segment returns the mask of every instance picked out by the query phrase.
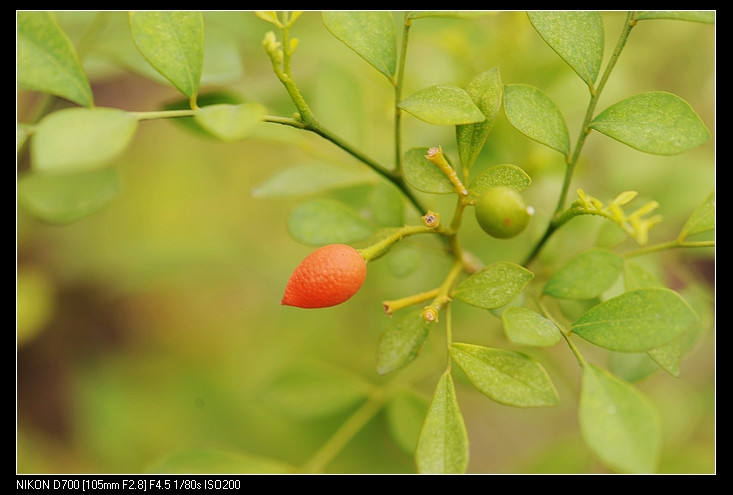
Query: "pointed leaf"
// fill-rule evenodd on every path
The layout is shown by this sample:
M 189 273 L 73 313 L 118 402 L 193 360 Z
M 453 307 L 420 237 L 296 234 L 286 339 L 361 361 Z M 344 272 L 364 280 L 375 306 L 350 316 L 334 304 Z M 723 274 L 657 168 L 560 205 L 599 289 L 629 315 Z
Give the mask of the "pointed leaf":
M 387 422 L 390 433 L 398 446 L 408 455 L 414 456 L 421 428 L 429 406 L 429 402 L 422 397 L 412 392 L 407 391 L 403 391 L 394 395 L 387 404 L 385 409 Z
M 182 94 L 193 99 L 198 93 L 202 72 L 204 56 L 204 29 L 203 18 L 201 12 L 181 11 L 143 11 L 141 12 L 130 12 L 129 17 L 131 34 L 139 51 L 152 66 L 175 86 Z
M 450 348 L 451 357 L 461 368 L 475 387 L 485 395 L 501 404 L 518 407 L 540 407 L 556 405 L 559 400 L 555 389 L 547 373 L 541 365 L 529 356 L 518 352 L 500 349 L 495 349 L 464 343 L 453 343 Z
M 367 238 L 374 230 L 371 225 L 354 210 L 343 203 L 330 199 L 318 199 L 298 205 L 291 213 L 288 220 L 288 229 L 294 239 L 308 245 L 322 245 L 336 243 L 342 243 L 349 244 Z
M 589 126 L 594 129 L 635 149 L 652 154 L 667 155 L 677 154 L 694 148 L 706 142 L 710 137 L 710 133 L 700 118 L 685 100 L 670 93 L 658 91 L 644 93 L 629 97 L 607 108 L 593 119 Z
M 18 84 L 27 88 L 52 94 L 69 100 L 84 106 L 92 106 L 93 96 L 89 82 L 72 44 L 51 13 L 36 11 L 17 12 L 17 68 Z
M 571 327 L 572 332 L 594 344 L 609 349 L 624 352 L 635 352 L 646 351 L 660 347 L 670 342 L 681 334 L 692 324 L 697 321 L 697 315 L 687 302 L 675 292 L 666 288 L 645 288 L 627 292 L 593 307 L 577 320 Z
M 487 137 L 495 122 L 502 100 L 503 87 L 501 81 L 498 68 L 493 68 L 474 77 L 466 86 L 465 90 L 471 98 L 474 103 L 486 117 L 485 121 L 473 124 L 460 125 L 456 127 L 456 135 L 461 163 L 464 169 L 469 170 L 473 165 L 484 146 Z
M 659 19 L 672 19 L 688 21 L 715 24 L 715 11 L 639 11 L 636 15 L 636 20 Z
M 414 360 L 418 355 L 429 334 L 430 327 L 428 322 L 421 315 L 421 311 L 414 311 L 407 315 L 392 321 L 382 334 L 377 353 L 377 373 L 383 375 L 406 366 Z
M 361 170 L 354 170 L 328 164 L 317 163 L 291 167 L 281 171 L 257 186 L 252 191 L 252 196 L 260 198 L 272 198 L 305 195 L 317 193 L 333 189 L 343 188 L 371 181 L 372 176 L 368 173 Z
M 583 369 L 582 387 L 579 408 L 579 416 L 582 433 L 587 444 L 607 467 L 622 473 L 653 473 L 656 469 L 661 447 L 661 426 L 658 414 L 648 399 L 634 387 L 594 365 L 586 365 Z
M 566 123 L 560 111 L 551 99 L 536 87 L 525 84 L 510 84 L 504 86 L 504 102 L 505 112 L 511 124 L 519 131 L 534 140 L 566 155 L 570 153 L 570 142 Z
M 242 139 L 250 134 L 262 120 L 266 113 L 265 107 L 258 103 L 246 103 L 238 105 L 219 104 L 203 107 L 194 118 L 196 122 L 213 135 L 222 140 L 231 142 Z
M 531 183 L 531 177 L 519 167 L 511 164 L 499 164 L 489 168 L 476 177 L 471 183 L 469 189 L 470 194 L 476 197 L 481 197 L 489 188 L 499 186 L 507 186 L 519 192 L 524 191 Z
M 395 73 L 397 57 L 396 32 L 391 13 L 383 11 L 327 11 L 322 13 L 323 23 L 330 32 L 374 67 L 391 80 Z
M 148 472 L 158 474 L 283 474 L 296 472 L 296 468 L 276 459 L 253 455 L 246 453 L 234 452 L 204 448 L 202 449 L 191 449 L 177 452 L 159 461 L 150 468 Z
M 429 148 L 427 147 L 412 148 L 403 155 L 403 172 L 406 180 L 410 185 L 416 189 L 424 192 L 440 194 L 452 193 L 456 191 L 453 185 L 443 172 L 435 165 L 425 158 Z
M 715 229 L 715 191 L 712 191 L 708 197 L 699 205 L 686 222 L 681 231 L 679 238 L 683 240 L 691 235 Z
M 138 127 L 138 121 L 133 114 L 119 109 L 98 108 L 71 108 L 51 113 L 41 120 L 31 141 L 32 167 L 39 172 L 58 172 L 62 173 L 94 169 L 104 167 L 120 155 L 132 139 Z
M 576 256 L 561 268 L 549 279 L 544 288 L 544 293 L 558 298 L 571 299 L 591 299 L 597 297 L 610 288 L 620 275 L 624 262 L 622 257 L 609 251 L 598 249 L 592 249 Z
M 552 346 L 561 340 L 561 335 L 559 330 L 552 321 L 527 308 L 521 307 L 509 307 L 503 312 L 501 316 L 505 333 L 510 341 L 520 345 L 543 346 Z
M 604 36 L 603 23 L 600 12 L 594 11 L 536 11 L 527 13 L 531 23 L 549 46 L 590 86 L 594 84 L 598 77 L 603 56 L 604 46 Z
M 95 212 L 118 195 L 121 188 L 120 178 L 117 170 L 113 168 L 104 169 L 65 174 L 41 174 L 29 173 L 20 178 L 18 182 L 18 198 L 21 205 L 36 217 L 47 222 L 64 224 L 74 222 Z
M 469 124 L 486 121 L 486 117 L 476 105 L 465 90 L 457 87 L 444 85 L 437 85 L 418 91 L 399 103 L 398 107 L 419 119 L 434 125 L 454 125 Z
M 415 456 L 418 469 L 421 474 L 464 474 L 467 468 L 469 452 L 468 447 L 468 437 L 463 417 L 460 411 L 456 396 L 452 377 L 449 372 L 445 372 L 441 377 L 435 391 L 419 437 Z
M 475 306 L 487 309 L 499 308 L 511 302 L 526 286 L 534 276 L 532 272 L 518 265 L 508 262 L 495 262 L 461 282 L 454 290 L 452 294 L 454 298 Z

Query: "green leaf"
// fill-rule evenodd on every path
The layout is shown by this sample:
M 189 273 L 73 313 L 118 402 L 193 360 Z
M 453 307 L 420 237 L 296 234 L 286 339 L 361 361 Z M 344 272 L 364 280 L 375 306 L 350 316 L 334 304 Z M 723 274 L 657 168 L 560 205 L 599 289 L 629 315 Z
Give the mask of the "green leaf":
M 570 151 L 570 142 L 566 123 L 560 111 L 553 101 L 539 89 L 533 86 L 525 84 L 510 84 L 504 86 L 504 102 L 505 112 L 510 123 L 519 131 L 531 139 L 567 155 Z
M 677 337 L 699 318 L 690 306 L 678 293 L 666 288 L 646 288 L 630 291 L 606 301 L 590 309 L 572 325 L 571 330 L 579 336 L 600 347 L 623 352 L 634 352 L 647 351 L 665 345 Z
M 524 289 L 534 276 L 532 272 L 514 263 L 501 261 L 490 264 L 480 271 L 472 275 L 457 285 L 452 294 L 454 298 L 475 306 L 487 309 L 499 308 L 511 302 Z
M 715 229 L 715 191 L 713 190 L 709 195 L 696 209 L 688 219 L 680 232 L 679 239 L 684 240 L 691 235 Z
M 93 106 L 93 95 L 89 82 L 72 44 L 51 13 L 36 11 L 22 11 L 17 13 L 17 84 L 33 90 L 49 93 L 69 100 L 84 106 Z
M 41 174 L 29 173 L 18 179 L 18 199 L 21 205 L 34 216 L 42 220 L 52 223 L 64 224 L 73 222 L 94 213 L 117 196 L 121 188 L 121 184 L 118 171 L 112 167 L 103 169 L 66 174 Z
M 470 170 L 484 146 L 487 137 L 495 122 L 502 100 L 503 87 L 501 81 L 498 68 L 493 68 L 474 77 L 464 89 L 487 119 L 482 122 L 472 124 L 460 125 L 456 127 L 456 136 L 461 164 L 465 170 Z
M 491 12 L 477 11 L 413 11 L 408 14 L 408 18 L 414 20 L 425 18 L 446 18 L 467 19 L 471 19 L 487 15 L 491 15 Z
M 381 336 L 377 352 L 377 373 L 383 375 L 404 367 L 413 361 L 418 355 L 429 334 L 430 325 L 421 315 L 421 311 L 414 311 L 398 319 L 392 320 Z
M 382 225 L 400 227 L 404 226 L 404 217 L 405 205 L 403 196 L 397 188 L 390 183 L 381 181 L 373 187 L 368 199 L 369 208 L 376 222 Z
M 429 402 L 421 396 L 409 391 L 401 391 L 392 396 L 385 408 L 387 424 L 391 435 L 397 445 L 408 455 L 414 456 L 421 428 L 429 406 Z
M 561 335 L 559 330 L 553 322 L 532 310 L 522 307 L 509 307 L 501 314 L 504 330 L 508 339 L 513 342 L 520 345 L 543 346 L 552 346 L 561 340 Z
M 628 382 L 637 382 L 647 377 L 660 370 L 660 366 L 650 357 L 649 353 L 622 353 L 612 352 L 609 357 L 609 370 L 617 377 Z
M 330 32 L 380 72 L 391 80 L 395 73 L 397 57 L 396 32 L 391 13 L 383 11 L 327 11 L 322 13 L 323 23 Z
M 670 93 L 658 91 L 634 95 L 612 105 L 595 117 L 588 126 L 631 147 L 647 153 L 662 155 L 673 155 L 692 149 L 706 142 L 710 137 L 710 133 L 700 118 L 685 100 Z
M 636 20 L 661 19 L 670 19 L 715 24 L 715 11 L 639 11 L 636 15 Z
M 203 68 L 204 52 L 204 29 L 203 18 L 201 12 L 181 11 L 167 11 L 163 12 L 143 11 L 141 12 L 130 12 L 129 17 L 131 35 L 139 51 L 152 66 L 186 96 L 193 99 L 198 93 Z
M 459 365 L 473 385 L 481 392 L 493 400 L 505 405 L 519 407 L 540 407 L 556 405 L 559 400 L 555 389 L 545 369 L 531 357 L 519 352 L 500 349 L 494 349 L 476 345 L 461 343 L 453 343 L 450 348 L 451 357 Z
M 252 196 L 260 198 L 274 198 L 313 194 L 333 189 L 343 188 L 368 182 L 373 179 L 372 175 L 362 170 L 354 170 L 328 164 L 315 163 L 291 167 L 281 171 L 252 189 Z
M 282 414 L 298 420 L 307 420 L 341 412 L 363 401 L 370 391 L 370 385 L 357 376 L 338 368 L 318 363 L 301 363 L 287 368 L 276 375 L 262 392 L 261 401 L 268 407 Z
M 94 169 L 106 166 L 120 155 L 132 139 L 138 127 L 138 121 L 133 114 L 119 109 L 98 108 L 70 108 L 51 113 L 40 121 L 31 140 L 31 152 L 33 169 L 38 172 L 56 172 L 63 173 Z
M 444 85 L 437 85 L 419 90 L 399 103 L 398 107 L 419 119 L 434 125 L 454 125 L 471 124 L 485 121 L 486 117 L 476 105 L 469 94 L 462 88 Z
M 498 186 L 507 186 L 519 192 L 524 191 L 531 183 L 531 177 L 519 167 L 512 164 L 499 164 L 489 168 L 476 177 L 471 183 L 469 189 L 470 194 L 476 197 L 480 197 L 490 188 Z
M 598 77 L 603 56 L 604 46 L 604 33 L 602 17 L 599 11 L 537 11 L 528 13 L 529 20 L 548 45 L 590 86 L 594 84 Z
M 455 192 L 455 187 L 441 170 L 426 158 L 429 147 L 421 147 L 408 150 L 403 157 L 403 171 L 406 181 L 414 188 L 421 191 L 430 193 L 443 194 Z
M 229 92 L 223 91 L 213 91 L 198 95 L 197 103 L 200 108 L 218 104 L 238 105 L 244 102 L 241 97 Z M 179 117 L 169 120 L 173 123 L 180 126 L 193 133 L 203 137 L 218 139 L 218 138 L 198 124 L 193 117 Z M 161 107 L 165 110 L 190 110 L 190 99 L 186 98 L 182 98 L 165 104 Z
M 296 468 L 278 460 L 246 453 L 234 452 L 205 448 L 200 449 L 190 449 L 177 452 L 160 460 L 149 468 L 146 472 L 158 474 L 285 474 L 296 472 Z M 174 480 L 170 480 L 171 488 L 175 488 Z
M 334 243 L 341 243 L 350 244 L 368 237 L 374 230 L 371 225 L 354 210 L 343 203 L 330 199 L 317 199 L 297 205 L 290 214 L 288 221 L 288 229 L 294 239 L 305 244 L 317 246 Z
M 657 280 L 657 278 L 637 263 L 632 261 L 627 260 L 624 264 L 623 277 L 624 275 L 624 286 L 626 291 L 643 288 L 654 287 L 663 287 L 663 284 Z
M 549 279 L 544 288 L 544 293 L 558 298 L 571 299 L 591 299 L 599 296 L 614 284 L 622 270 L 624 262 L 622 257 L 609 251 L 598 249 L 592 249 L 576 256 L 561 268 Z
M 468 437 L 463 417 L 460 411 L 455 392 L 452 376 L 447 370 L 441 377 L 435 391 L 419 437 L 415 455 L 419 474 L 460 474 L 465 473 L 468 463 L 469 450 L 468 445 Z
M 221 104 L 212 105 L 201 108 L 194 118 L 204 129 L 221 140 L 230 142 L 242 139 L 250 134 L 263 119 L 266 113 L 266 108 L 258 103 L 246 103 L 237 105 Z
M 630 384 L 620 380 L 604 370 L 594 365 L 587 365 L 583 368 L 582 387 L 579 408 L 579 416 L 582 433 L 587 444 L 606 466 L 620 473 L 653 473 L 656 469 L 661 447 L 661 425 L 658 414 L 648 399 Z
M 409 246 L 400 245 L 390 249 L 387 261 L 389 272 L 396 277 L 403 278 L 411 274 L 416 272 L 422 263 L 422 254 L 419 249 Z

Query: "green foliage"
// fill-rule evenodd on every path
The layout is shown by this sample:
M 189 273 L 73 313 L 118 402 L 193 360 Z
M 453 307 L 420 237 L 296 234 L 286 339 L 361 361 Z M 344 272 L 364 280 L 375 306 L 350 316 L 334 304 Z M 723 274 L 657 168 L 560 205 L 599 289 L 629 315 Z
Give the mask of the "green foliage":
M 465 90 L 453 86 L 440 85 L 422 89 L 400 102 L 397 107 L 430 124 L 447 126 L 472 124 L 485 121 L 487 117 L 474 103 L 470 95 Z
M 504 105 L 507 117 L 513 126 L 528 137 L 566 155 L 570 154 L 570 142 L 566 123 L 559 109 L 547 95 L 543 93 L 540 89 L 527 84 L 506 84 L 504 88 Z

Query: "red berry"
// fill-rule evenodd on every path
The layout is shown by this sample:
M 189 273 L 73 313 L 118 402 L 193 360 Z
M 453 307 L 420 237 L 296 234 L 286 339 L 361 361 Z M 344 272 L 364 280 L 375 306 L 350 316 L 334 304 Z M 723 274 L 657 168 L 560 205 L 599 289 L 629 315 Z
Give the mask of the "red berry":
M 344 302 L 353 296 L 360 288 L 366 277 L 366 262 L 359 252 L 351 246 L 340 244 L 332 244 L 318 248 L 305 258 L 294 271 L 287 284 L 280 304 L 303 308 L 322 308 L 337 305 Z

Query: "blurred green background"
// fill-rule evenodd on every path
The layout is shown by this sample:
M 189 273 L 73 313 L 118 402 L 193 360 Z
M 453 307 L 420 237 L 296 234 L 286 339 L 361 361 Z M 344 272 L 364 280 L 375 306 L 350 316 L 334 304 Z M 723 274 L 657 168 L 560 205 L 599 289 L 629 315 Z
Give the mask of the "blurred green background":
M 173 455 L 187 455 L 227 471 L 271 472 L 305 467 L 363 401 L 363 393 L 386 384 L 415 394 L 408 412 L 424 408 L 445 365 L 444 331 L 434 331 L 417 361 L 394 376 L 378 377 L 374 360 L 380 335 L 389 321 L 380 303 L 435 287 L 450 264 L 423 239 L 419 241 L 421 267 L 407 274 L 400 273 L 400 248 L 370 265 L 366 284 L 354 298 L 339 307 L 305 311 L 279 305 L 281 295 L 291 271 L 313 247 L 298 244 L 287 233 L 288 214 L 304 197 L 254 198 L 251 190 L 278 172 L 300 164 L 333 163 L 358 171 L 361 164 L 319 137 L 274 124 L 262 124 L 251 139 L 228 144 L 192 134 L 172 121 L 143 121 L 131 145 L 115 165 L 122 177 L 123 192 L 97 213 L 67 226 L 48 225 L 17 208 L 17 473 L 139 473 L 164 470 Z M 624 190 L 639 190 L 641 201 L 658 200 L 664 221 L 651 232 L 651 243 L 674 239 L 685 220 L 715 185 L 715 25 L 656 19 L 640 23 L 633 31 L 599 104 L 598 111 L 627 96 L 651 90 L 669 91 L 687 100 L 714 136 L 702 147 L 673 157 L 646 155 L 596 133 L 589 136 L 571 191 L 578 187 L 606 202 Z M 563 111 L 574 144 L 589 99 L 580 79 L 545 45 L 523 13 L 501 12 L 468 19 L 421 19 L 412 25 L 403 96 L 435 84 L 463 85 L 478 72 L 498 66 L 504 83 L 528 83 L 543 89 Z M 566 472 L 606 473 L 582 442 L 576 417 L 580 371 L 566 345 L 540 350 L 522 348 L 546 366 L 560 394 L 560 406 L 549 409 L 519 409 L 498 405 L 476 391 L 457 371 L 457 394 L 470 437 L 470 473 Z M 640 259 L 667 284 L 683 293 L 703 316 L 703 335 L 683 361 L 679 379 L 660 371 L 636 383 L 659 408 L 665 429 L 661 472 L 715 473 L 714 249 L 668 252 Z M 381 163 L 392 164 L 393 90 L 385 78 L 328 33 L 317 12 L 305 12 L 291 32 L 301 40 L 291 67 L 297 83 L 317 118 Z M 110 13 L 91 44 L 88 29 L 97 12 L 59 12 L 59 21 L 82 54 L 98 105 L 137 111 L 155 110 L 180 97 L 174 89 L 140 71 L 122 13 Z M 207 59 L 202 91 L 224 89 L 267 106 L 270 115 L 291 116 L 294 109 L 261 47 L 262 36 L 273 27 L 249 12 L 206 12 Z M 525 195 L 538 211 L 527 233 L 506 242 L 487 238 L 467 213 L 461 235 L 464 246 L 485 262 L 523 259 L 553 210 L 562 181 L 563 157 L 517 133 L 501 115 L 472 174 L 497 163 L 519 164 L 534 180 Z M 419 424 L 389 409 L 378 413 L 322 467 L 328 473 L 411 473 L 416 469 L 408 447 Z M 550 243 L 542 261 L 548 271 L 604 238 L 607 225 L 598 218 L 576 219 Z M 454 340 L 510 349 L 498 318 L 480 309 L 454 304 Z M 456 158 L 454 129 L 429 125 L 404 116 L 404 149 L 441 144 L 448 155 Z M 41 95 L 18 90 L 18 122 L 29 122 L 41 101 Z M 615 45 L 625 14 L 605 12 L 606 60 Z M 455 201 L 449 196 L 420 195 L 425 204 L 449 218 Z M 358 205 L 379 181 L 375 174 L 371 185 L 350 187 L 335 193 Z M 587 359 L 608 368 L 609 354 L 577 342 Z M 27 168 L 28 155 L 18 156 L 20 174 Z M 418 222 L 418 212 L 407 210 L 406 222 Z

